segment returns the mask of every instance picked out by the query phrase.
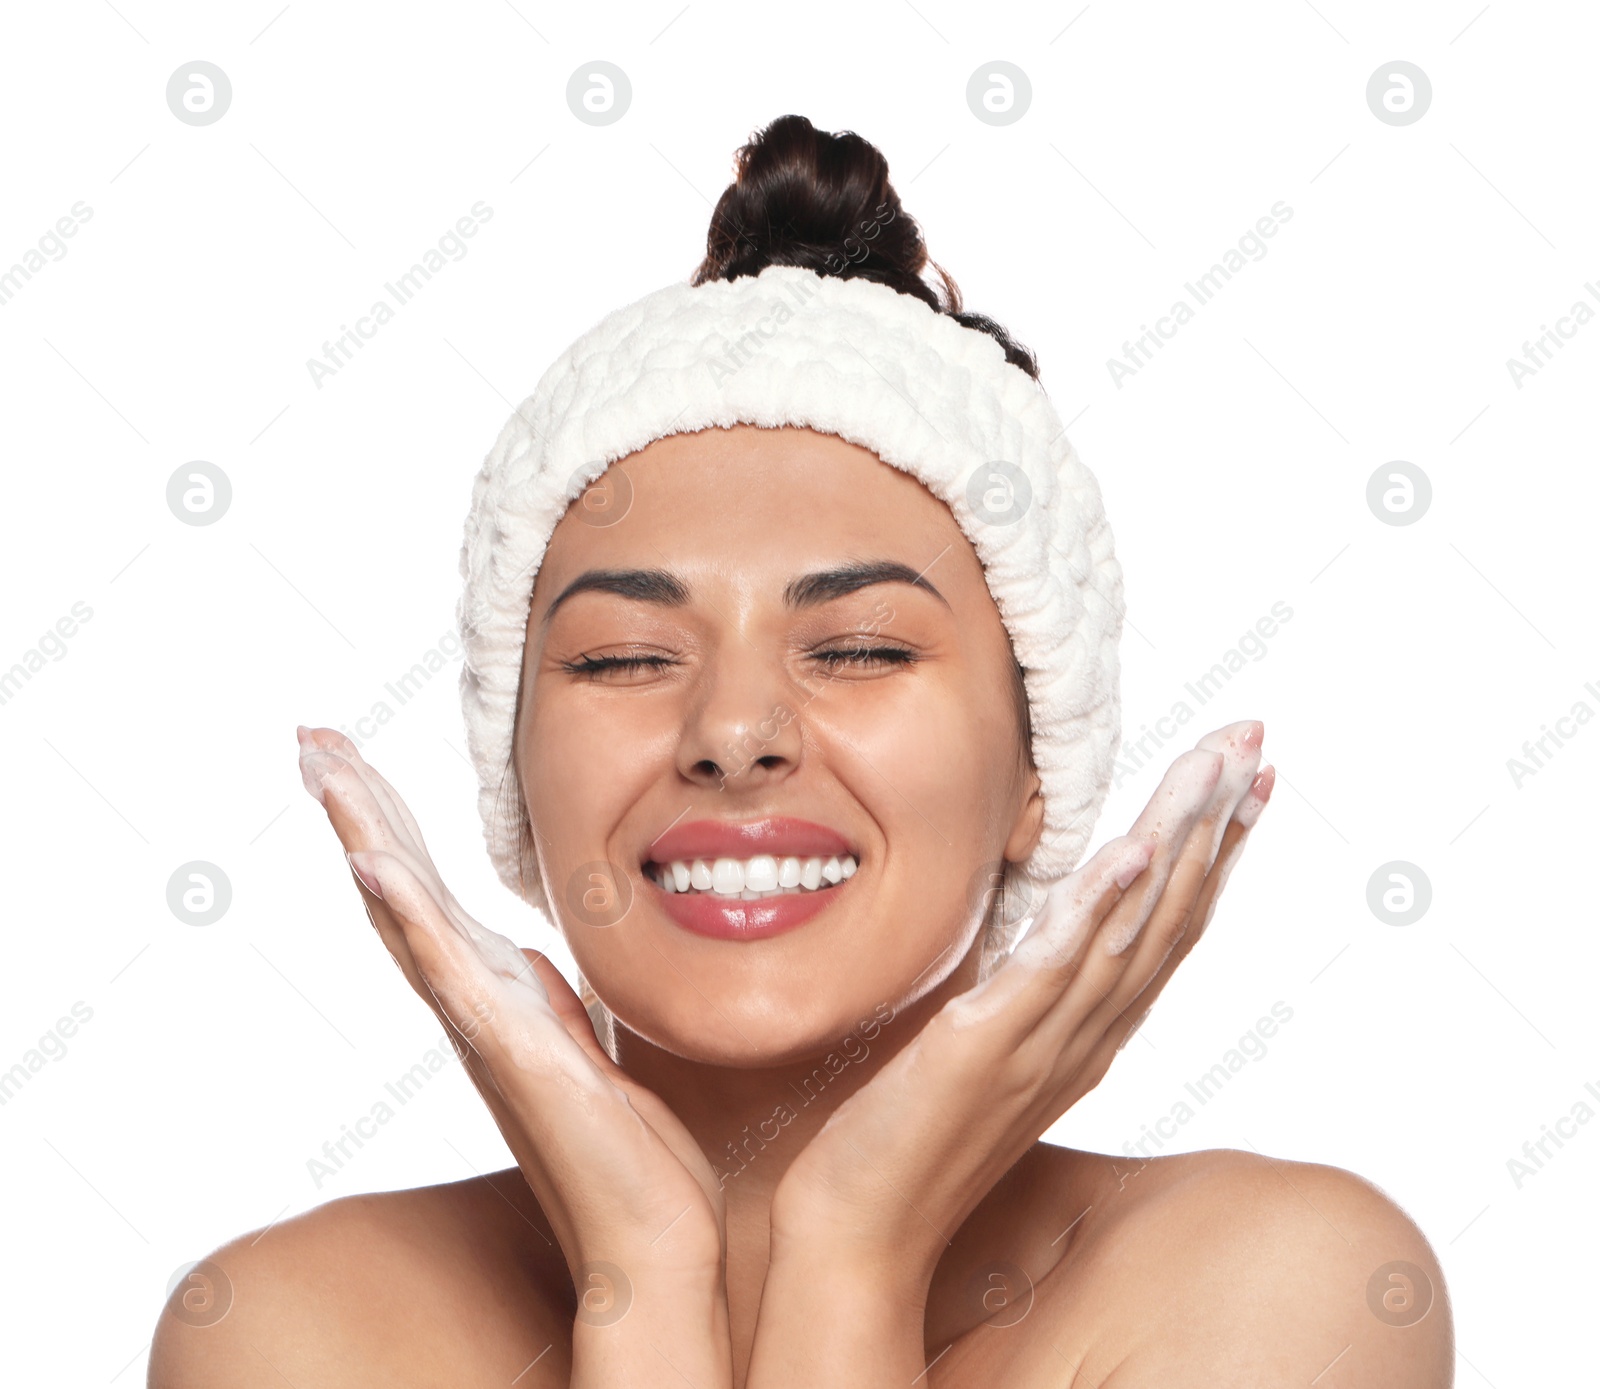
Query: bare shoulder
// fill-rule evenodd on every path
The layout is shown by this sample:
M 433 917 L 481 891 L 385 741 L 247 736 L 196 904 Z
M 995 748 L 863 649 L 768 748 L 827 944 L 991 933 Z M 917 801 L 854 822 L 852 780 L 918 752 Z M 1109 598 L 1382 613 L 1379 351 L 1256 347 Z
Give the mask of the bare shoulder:
M 1080 1236 L 1061 1263 L 1053 1304 L 1068 1315 L 1075 1381 L 1111 1389 L 1313 1381 L 1322 1389 L 1382 1383 L 1395 1389 L 1446 1389 L 1453 1383 L 1453 1325 L 1443 1274 L 1427 1239 L 1397 1203 L 1372 1183 L 1345 1169 L 1233 1150 L 1212 1150 L 1146 1160 L 1071 1153 L 1075 1190 L 1092 1196 Z M 1057 1336 L 1058 1355 L 1070 1348 Z
M 194 1389 L 225 1384 L 238 1389 L 279 1388 L 286 1383 L 349 1386 L 453 1386 L 474 1380 L 512 1382 L 524 1389 L 567 1382 L 571 1320 L 559 1248 L 542 1254 L 551 1232 L 514 1169 L 460 1182 L 336 1199 L 294 1218 L 238 1237 L 214 1250 L 168 1300 L 157 1323 L 150 1355 L 149 1389 Z

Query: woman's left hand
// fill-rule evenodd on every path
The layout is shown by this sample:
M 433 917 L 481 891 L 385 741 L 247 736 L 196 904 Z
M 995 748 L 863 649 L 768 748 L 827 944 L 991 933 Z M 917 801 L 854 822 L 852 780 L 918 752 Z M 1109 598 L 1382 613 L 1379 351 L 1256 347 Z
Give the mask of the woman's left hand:
M 772 1204 L 773 1258 L 798 1249 L 827 1253 L 832 1268 L 845 1258 L 911 1299 L 926 1293 L 938 1260 L 969 1213 L 1047 1128 L 1096 1085 L 1209 921 L 1216 900 L 1273 786 L 1272 768 L 1259 769 L 1262 725 L 1252 720 L 1217 730 L 1176 760 L 1128 835 L 1111 841 L 1068 877 L 1053 885 L 1030 932 L 989 979 L 947 1003 L 870 1081 L 841 1105 L 783 1175 Z

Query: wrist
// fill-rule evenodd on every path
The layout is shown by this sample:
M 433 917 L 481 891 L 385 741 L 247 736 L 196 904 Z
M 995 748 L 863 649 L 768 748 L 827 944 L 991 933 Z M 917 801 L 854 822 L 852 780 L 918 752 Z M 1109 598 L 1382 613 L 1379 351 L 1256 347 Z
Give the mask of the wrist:
M 924 1351 L 927 1282 L 894 1259 L 869 1259 L 816 1238 L 774 1241 L 763 1290 L 747 1379 L 748 1389 L 810 1389 L 820 1383 L 835 1389 L 880 1389 L 884 1385 L 917 1383 L 927 1370 Z
M 838 1301 L 840 1315 L 848 1315 L 856 1305 L 879 1311 L 898 1308 L 919 1313 L 925 1308 L 937 1258 L 907 1244 L 897 1249 L 854 1232 L 844 1233 L 815 1226 L 802 1231 L 771 1231 L 767 1283 L 796 1287 L 812 1282 Z
M 614 1246 L 581 1251 L 568 1265 L 580 1317 L 587 1307 L 603 1318 L 616 1303 L 626 1307 L 641 1295 L 654 1304 L 666 1302 L 679 1307 L 726 1305 L 725 1266 L 719 1261 L 715 1265 L 699 1259 L 676 1260 Z
M 600 1228 L 592 1223 L 572 1232 L 572 1238 L 560 1240 L 575 1286 L 584 1267 L 610 1266 L 642 1279 L 681 1279 L 687 1288 L 703 1291 L 723 1289 L 725 1281 L 726 1252 L 725 1237 L 717 1225 L 686 1218 L 668 1223 L 664 1218 L 646 1228 L 633 1224 Z
M 672 1268 L 658 1262 L 624 1256 L 620 1259 L 589 1258 L 572 1269 L 575 1297 L 570 1384 L 576 1389 L 599 1389 L 621 1383 L 657 1383 L 669 1367 L 692 1383 L 712 1389 L 732 1389 L 731 1339 L 724 1280 L 701 1269 Z
M 891 1233 L 875 1231 L 858 1223 L 844 1223 L 819 1214 L 801 1212 L 791 1207 L 782 1214 L 774 1205 L 769 1226 L 769 1281 L 775 1269 L 787 1277 L 818 1276 L 865 1298 L 917 1307 L 925 1305 L 933 1276 L 948 1243 L 924 1226 L 925 1239 L 910 1231 Z

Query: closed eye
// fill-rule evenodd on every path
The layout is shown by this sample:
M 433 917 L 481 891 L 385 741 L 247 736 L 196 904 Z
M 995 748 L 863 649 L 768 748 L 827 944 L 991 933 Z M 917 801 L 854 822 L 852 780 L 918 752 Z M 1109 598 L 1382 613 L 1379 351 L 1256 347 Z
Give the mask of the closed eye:
M 660 656 L 640 655 L 593 657 L 585 655 L 574 661 L 561 662 L 562 668 L 572 674 L 591 676 L 614 670 L 633 670 L 663 667 L 675 663 L 669 658 Z
M 861 666 L 884 665 L 911 665 L 919 659 L 916 653 L 906 648 L 894 646 L 866 647 L 857 646 L 812 653 L 812 659 L 823 663 L 827 669 L 835 669 L 847 664 L 856 664 Z
M 854 646 L 810 653 L 810 658 L 831 671 L 852 665 L 858 668 L 908 666 L 920 659 L 916 653 L 904 647 L 892 646 Z M 613 671 L 635 671 L 643 669 L 660 669 L 677 663 L 664 655 L 636 655 L 594 657 L 585 655 L 573 661 L 562 662 L 560 667 L 569 673 L 592 678 Z

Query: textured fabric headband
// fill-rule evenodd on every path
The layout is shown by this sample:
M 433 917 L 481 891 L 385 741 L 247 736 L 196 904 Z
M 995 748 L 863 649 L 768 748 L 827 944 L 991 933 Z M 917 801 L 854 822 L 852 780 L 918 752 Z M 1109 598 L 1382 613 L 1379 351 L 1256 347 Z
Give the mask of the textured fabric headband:
M 1120 730 L 1118 646 L 1124 613 L 1122 579 L 1097 482 L 1077 457 L 1045 392 L 990 336 L 883 284 L 770 265 L 757 275 L 693 286 L 676 282 L 608 315 L 566 349 L 503 428 L 476 478 L 459 563 L 465 587 L 456 610 L 465 654 L 459 687 L 488 851 L 503 883 L 520 896 L 514 773 L 507 775 L 532 587 L 550 535 L 566 510 L 611 464 L 662 436 L 742 423 L 768 427 L 806 426 L 859 445 L 916 478 L 947 505 L 977 554 L 1024 676 L 1045 810 L 1042 840 L 1019 873 L 1039 888 L 1076 867 L 1107 793 Z M 525 880 L 526 900 L 556 921 L 541 883 Z

